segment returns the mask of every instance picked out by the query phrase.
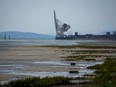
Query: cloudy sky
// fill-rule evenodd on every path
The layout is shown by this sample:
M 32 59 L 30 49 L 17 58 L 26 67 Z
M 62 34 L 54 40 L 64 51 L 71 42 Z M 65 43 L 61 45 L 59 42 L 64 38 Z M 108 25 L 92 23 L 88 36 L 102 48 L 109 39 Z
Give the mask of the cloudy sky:
M 53 14 L 53 10 L 55 10 L 58 19 L 68 24 L 70 24 L 71 28 L 68 32 L 70 34 L 74 33 L 75 32 L 80 32 L 81 34 L 90 33 L 96 34 L 97 33 L 107 30 L 116 30 L 116 0 L 0 0 L 0 32 L 7 31 L 13 31 L 32 32 L 44 34 L 55 34 L 55 30 Z

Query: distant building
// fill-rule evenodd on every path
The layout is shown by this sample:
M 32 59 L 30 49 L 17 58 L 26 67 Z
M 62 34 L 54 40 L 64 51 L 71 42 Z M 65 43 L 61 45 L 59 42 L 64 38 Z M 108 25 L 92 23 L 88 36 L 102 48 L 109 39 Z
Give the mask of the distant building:
M 111 35 L 111 33 L 110 32 L 106 32 L 106 35 Z
M 116 35 L 116 31 L 113 31 L 113 35 Z
M 78 32 L 75 32 L 75 36 L 78 36 Z
M 7 36 L 5 32 L 4 35 L 4 39 L 7 39 Z
M 65 32 L 69 31 L 67 30 L 71 28 L 69 24 L 68 26 L 67 24 L 62 22 L 56 18 L 56 15 L 54 10 L 54 18 L 56 33 L 56 39 L 55 37 L 56 40 L 61 39 L 74 40 L 116 40 L 116 31 L 114 31 L 112 35 L 110 32 L 106 32 L 106 34 L 104 35 L 99 35 L 87 34 L 83 35 L 77 33 L 79 32 L 75 32 L 74 35 L 65 35 L 64 31 Z

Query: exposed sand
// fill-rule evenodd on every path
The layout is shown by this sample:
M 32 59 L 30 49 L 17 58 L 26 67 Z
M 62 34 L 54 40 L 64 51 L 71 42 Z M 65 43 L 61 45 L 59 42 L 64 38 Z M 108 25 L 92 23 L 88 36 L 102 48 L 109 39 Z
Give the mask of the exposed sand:
M 77 51 L 82 50 L 94 50 L 90 48 L 79 47 L 65 48 L 60 47 L 62 48 L 56 47 L 50 47 L 34 46 L 27 46 L 29 47 L 23 46 L 18 47 L 12 46 L 14 47 L 4 46 L 4 47 L 0 47 L 0 65 L 4 65 L 6 64 L 11 65 L 15 64 L 20 65 L 21 64 L 25 64 L 26 67 L 22 68 L 16 68 L 16 70 L 23 71 L 23 72 L 28 71 L 35 71 L 35 72 L 37 71 L 42 72 L 40 71 L 45 72 L 56 72 L 65 71 L 69 71 L 69 69 L 72 69 L 72 66 L 68 67 L 62 67 L 58 68 L 54 67 L 50 68 L 49 66 L 38 66 L 30 64 L 30 66 L 28 63 L 28 67 L 25 63 L 33 62 L 38 61 L 60 61 L 64 59 L 61 57 L 66 57 L 72 55 L 72 54 L 73 52 L 70 51 L 74 50 L 72 51 L 79 50 Z M 1 75 L 0 73 L 0 81 L 1 81 L 13 78 L 18 78 L 27 77 L 23 75 L 6 74 L 2 73 Z M 102 49 L 98 48 L 100 49 L 93 49 L 96 50 L 110 50 L 108 51 L 116 50 L 116 49 Z M 113 53 L 106 53 L 101 55 L 113 55 L 116 56 L 116 55 L 114 55 L 115 53 L 111 54 Z M 73 54 L 74 55 L 89 55 L 87 54 Z M 0 66 L 1 70 L 4 66 Z M 101 54 L 94 54 L 96 55 L 100 55 Z M 93 55 L 93 54 L 89 54 L 91 55 Z M 21 66 L 17 66 L 19 67 Z
M 0 47 L 0 65 L 2 65 L 6 64 L 11 65 L 15 63 L 16 64 L 17 62 L 17 65 L 21 63 L 23 64 L 27 62 L 44 61 L 57 61 L 55 60 L 59 61 L 63 59 L 59 57 L 64 56 L 68 56 L 69 54 L 70 53 L 66 54 L 68 53 L 64 51 L 61 51 L 63 50 L 58 48 L 52 47 Z M 38 71 L 42 72 L 41 71 L 45 72 L 56 71 L 62 71 L 66 70 L 66 71 L 68 70 L 61 67 L 62 68 L 50 68 L 46 66 L 36 66 L 30 65 L 25 68 L 19 70 L 26 72 L 24 71 Z M 12 73 L 11 75 L 7 74 L 2 74 L 4 73 L 0 74 L 0 81 L 12 78 L 18 78 L 23 76 L 14 75 Z M 3 66 L 0 66 L 1 70 Z
M 61 54 L 62 56 L 62 53 L 60 49 L 58 51 L 56 48 L 48 47 L 0 47 L 0 59 L 3 59 L 8 60 L 8 59 L 12 60 L 10 59 L 15 60 L 38 60 L 42 61 L 43 60 L 52 60 L 50 59 L 54 60 L 58 60 L 60 56 Z

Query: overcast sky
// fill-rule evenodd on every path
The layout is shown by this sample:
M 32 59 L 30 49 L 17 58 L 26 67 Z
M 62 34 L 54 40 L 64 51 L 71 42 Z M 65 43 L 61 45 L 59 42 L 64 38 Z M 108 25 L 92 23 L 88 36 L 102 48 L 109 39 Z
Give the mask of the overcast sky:
M 93 33 L 93 34 L 101 32 L 105 30 L 116 30 L 116 0 L 0 0 L 0 32 L 7 31 L 15 31 L 32 32 L 44 34 L 47 34 L 56 33 L 55 28 L 53 14 L 53 10 L 55 10 L 58 19 L 68 24 L 70 24 L 71 28 L 68 32 L 70 34 L 74 33 L 75 32 L 79 32 L 83 34 L 88 33 Z

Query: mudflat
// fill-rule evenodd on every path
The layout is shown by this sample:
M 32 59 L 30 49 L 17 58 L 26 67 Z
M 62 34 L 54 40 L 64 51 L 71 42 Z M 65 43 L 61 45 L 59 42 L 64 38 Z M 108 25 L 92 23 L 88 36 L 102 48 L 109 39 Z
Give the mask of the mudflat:
M 116 48 L 111 47 L 94 47 L 76 46 L 60 46 L 39 46 L 0 46 L 0 81 L 10 80 L 12 79 L 23 78 L 28 77 L 35 73 L 37 74 L 36 76 L 38 76 L 38 72 L 44 72 L 45 75 L 47 71 L 48 72 L 53 72 L 54 75 L 54 72 L 59 72 L 59 74 L 62 72 L 67 72 L 72 69 L 79 69 L 78 66 L 74 68 L 72 67 L 74 66 L 64 66 L 62 63 L 60 67 L 60 61 L 68 60 L 69 64 L 71 62 L 70 59 L 73 59 L 76 61 L 86 61 L 81 59 L 83 58 L 94 62 L 93 59 L 93 58 L 98 60 L 96 61 L 103 61 L 106 57 L 110 56 L 111 57 L 115 57 L 116 55 Z M 75 59 L 73 58 L 77 57 L 77 59 Z M 82 60 L 77 60 L 78 58 Z M 85 67 L 83 70 L 87 67 L 85 66 L 83 67 Z M 40 74 L 43 75 L 43 73 Z M 9 73 L 10 71 L 10 75 Z M 58 66 L 55 66 L 56 65 Z M 65 73 L 64 74 L 65 76 Z
M 48 66 L 39 66 L 31 64 L 28 63 L 32 62 L 36 62 L 39 61 L 37 62 L 48 61 L 58 61 L 62 60 L 61 56 L 67 56 L 70 54 L 66 52 L 61 49 L 54 47 L 46 47 L 36 46 L 38 47 L 34 46 L 22 46 L 18 47 L 14 46 L 1 46 L 0 49 L 0 69 L 1 67 L 0 71 L 1 71 L 0 77 L 0 81 L 7 80 L 13 78 L 27 77 L 26 75 L 22 75 L 10 74 L 6 72 L 8 71 L 9 73 L 11 69 L 12 72 L 12 68 L 14 70 L 26 72 L 27 71 L 31 71 L 35 72 L 37 71 L 42 72 L 40 71 L 45 72 L 49 72 L 54 71 L 52 72 L 60 71 L 64 71 L 67 69 L 60 67 L 62 68 L 57 68 L 53 67 L 51 68 Z M 2 74 L 2 70 L 6 70 L 5 74 L 4 71 Z

